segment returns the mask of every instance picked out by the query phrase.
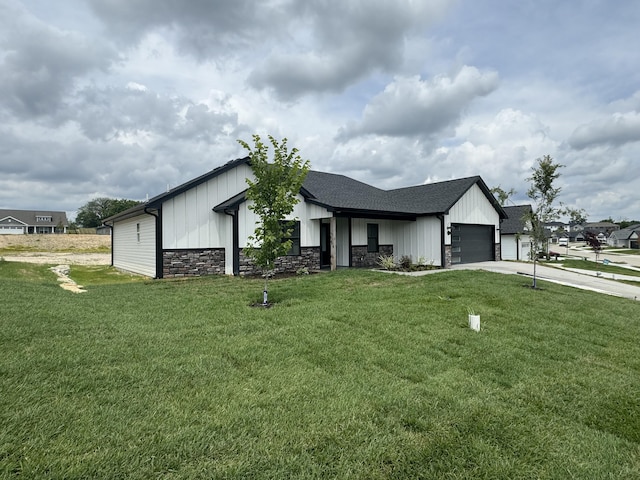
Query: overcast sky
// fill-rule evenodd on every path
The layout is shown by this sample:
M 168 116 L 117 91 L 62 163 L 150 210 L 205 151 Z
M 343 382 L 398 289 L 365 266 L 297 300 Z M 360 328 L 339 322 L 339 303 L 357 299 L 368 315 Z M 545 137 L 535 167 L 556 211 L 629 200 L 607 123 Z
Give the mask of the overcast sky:
M 253 133 L 287 138 L 317 170 L 344 174 L 382 188 L 395 188 L 480 174 L 489 187 L 515 188 L 514 203 L 527 203 L 527 180 L 538 157 L 548 154 L 562 165 L 560 201 L 573 208 L 584 208 L 590 219 L 640 219 L 640 4 L 637 0 L 201 0 L 0 0 L 0 208 L 63 210 L 73 218 L 77 209 L 95 196 L 144 200 L 246 154 L 236 139 L 250 140 Z

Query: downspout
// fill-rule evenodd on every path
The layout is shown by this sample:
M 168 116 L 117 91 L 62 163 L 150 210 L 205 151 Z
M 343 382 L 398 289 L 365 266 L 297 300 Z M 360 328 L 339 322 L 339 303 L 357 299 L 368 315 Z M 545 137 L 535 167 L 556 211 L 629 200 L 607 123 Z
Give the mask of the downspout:
M 113 226 L 105 223 L 102 224 L 110 229 L 111 245 L 111 266 L 114 266 L 114 243 Z
M 163 266 L 162 243 L 162 235 L 161 208 L 157 210 L 158 214 L 150 212 L 148 207 L 144 207 L 144 213 L 155 217 L 155 224 L 156 236 L 155 241 L 156 253 L 155 257 L 156 261 L 155 270 L 156 268 L 156 274 L 155 279 L 163 279 Z
M 438 214 L 437 217 L 440 221 L 441 225 L 441 267 L 446 269 L 446 261 L 445 256 L 446 252 L 445 245 L 446 238 L 445 225 L 445 218 L 444 214 Z
M 233 210 L 227 209 L 223 210 L 225 214 L 232 217 L 232 246 L 231 250 L 232 258 L 232 267 L 233 275 L 235 276 L 239 275 L 239 237 L 238 212 L 238 208 Z

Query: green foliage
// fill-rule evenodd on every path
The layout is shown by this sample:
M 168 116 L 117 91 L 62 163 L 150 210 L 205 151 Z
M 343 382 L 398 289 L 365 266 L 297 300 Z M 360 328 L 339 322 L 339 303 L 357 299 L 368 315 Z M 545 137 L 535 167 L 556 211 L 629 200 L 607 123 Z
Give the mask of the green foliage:
M 378 263 L 381 267 L 382 268 L 386 270 L 391 270 L 395 269 L 397 265 L 393 256 L 394 255 L 380 255 L 378 258 Z
M 299 200 L 297 196 L 310 167 L 309 161 L 302 159 L 295 147 L 289 152 L 286 138 L 279 143 L 272 135 L 268 137 L 273 150 L 273 160 L 269 163 L 269 146 L 264 144 L 258 135 L 253 135 L 254 147 L 241 140 L 237 141 L 249 151 L 250 163 L 255 179 L 246 179 L 249 186 L 245 197 L 252 202 L 249 207 L 260 219 L 253 235 L 249 237 L 250 243 L 247 253 L 264 272 L 271 270 L 276 259 L 287 254 L 292 242 L 286 238 L 291 234 L 291 222 L 284 222 L 291 213 Z
M 524 289 L 521 277 L 487 272 L 449 271 L 421 277 L 398 276 L 360 270 L 349 270 L 278 280 L 278 305 L 268 310 L 247 306 L 260 280 L 225 277 L 95 286 L 81 296 L 61 290 L 52 274 L 48 281 L 24 281 L 18 264 L 12 276 L 0 276 L 0 289 L 6 297 L 0 317 L 0 478 L 73 478 L 378 479 L 609 479 L 640 478 L 640 343 L 640 303 L 549 283 L 540 290 Z M 468 329 L 466 305 L 482 313 L 483 330 L 477 334 Z
M 568 215 L 570 224 L 575 225 L 573 224 L 581 225 L 587 222 L 587 214 L 585 210 L 581 208 L 577 209 L 567 207 L 563 209 L 563 214 Z
M 548 252 L 548 245 L 546 233 L 544 226 L 547 223 L 556 220 L 559 216 L 561 212 L 560 208 L 555 206 L 554 203 L 561 190 L 560 187 L 554 186 L 554 182 L 560 175 L 557 170 L 564 166 L 554 162 L 550 154 L 537 159 L 537 167 L 532 167 L 533 172 L 531 177 L 526 180 L 532 182 L 526 194 L 534 201 L 534 207 L 530 212 L 526 214 L 524 220 L 530 227 L 529 233 L 531 237 L 531 250 L 534 260 L 534 267 L 533 286 L 536 287 L 536 278 L 535 265 L 537 261 L 538 252 L 543 251 Z
M 403 255 L 402 257 L 401 255 L 399 262 L 400 268 L 406 270 L 410 270 L 412 266 L 412 262 L 411 257 L 407 255 Z
M 497 187 L 491 188 L 491 192 L 496 198 L 501 206 L 505 206 L 510 197 L 514 195 L 517 192 L 512 188 L 508 191 L 503 190 L 499 184 Z
M 115 199 L 104 197 L 100 197 L 91 200 L 77 210 L 78 211 L 75 222 L 80 226 L 87 228 L 96 227 L 102 225 L 103 220 L 141 203 L 133 200 L 119 199 Z

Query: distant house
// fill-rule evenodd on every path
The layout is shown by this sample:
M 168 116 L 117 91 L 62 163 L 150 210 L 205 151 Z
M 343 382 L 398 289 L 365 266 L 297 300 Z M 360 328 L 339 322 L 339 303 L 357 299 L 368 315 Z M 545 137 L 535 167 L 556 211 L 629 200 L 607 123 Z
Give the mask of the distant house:
M 640 224 L 636 224 L 623 229 L 617 230 L 612 232 L 607 239 L 607 244 L 614 247 L 619 247 L 623 248 L 636 249 L 640 248 L 639 246 L 640 230 Z
M 478 176 L 391 190 L 383 190 L 342 175 L 310 170 L 298 195 L 299 200 L 289 220 L 295 220 L 292 236 L 292 248 L 288 255 L 278 259 L 276 271 L 295 271 L 300 268 L 376 267 L 381 255 L 410 256 L 415 263 L 420 259 L 445 268 L 455 264 L 496 260 L 500 258 L 500 220 L 507 216 L 482 179 Z M 118 268 L 157 278 L 219 274 L 242 275 L 255 273 L 255 268 L 244 251 L 258 220 L 245 196 L 248 178 L 254 177 L 247 157 L 229 162 L 126 211 L 106 219 L 104 223 L 112 227 L 112 264 Z
M 591 233 L 597 236 L 600 234 L 607 237 L 614 231 L 619 230 L 619 225 L 609 222 L 594 222 L 590 223 L 585 223 L 583 226 L 583 234 Z
M 67 233 L 68 221 L 65 212 L 38 210 L 0 210 L 0 234 L 38 234 Z
M 525 219 L 525 215 L 529 214 L 532 210 L 531 205 L 522 205 L 518 206 L 513 206 L 503 207 L 508 218 L 502 220 L 500 230 L 502 260 L 529 260 L 531 247 L 530 227 Z

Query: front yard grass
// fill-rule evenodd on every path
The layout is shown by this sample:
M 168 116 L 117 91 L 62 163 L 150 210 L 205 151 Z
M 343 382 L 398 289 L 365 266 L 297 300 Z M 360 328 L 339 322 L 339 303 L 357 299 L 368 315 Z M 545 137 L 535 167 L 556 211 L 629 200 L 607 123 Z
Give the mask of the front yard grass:
M 277 304 L 268 310 L 248 306 L 261 298 L 262 280 L 219 277 L 206 279 L 94 284 L 82 295 L 61 290 L 44 267 L 15 267 L 0 261 L 0 289 L 4 297 L 0 315 L 0 478 L 347 478 L 362 479 L 429 478 L 470 479 L 640 478 L 640 303 L 541 282 L 542 290 L 527 289 L 528 279 L 479 271 L 447 271 L 420 278 L 353 270 L 270 281 L 270 299 Z M 467 329 L 467 307 L 481 315 L 481 333 Z
M 630 269 L 618 266 L 613 263 L 605 264 L 601 262 L 595 263 L 597 262 L 586 260 L 572 260 L 564 259 L 559 262 L 563 267 L 579 269 L 591 271 L 597 271 L 621 275 L 638 276 L 640 277 L 640 271 Z M 553 266 L 553 262 L 545 265 Z

